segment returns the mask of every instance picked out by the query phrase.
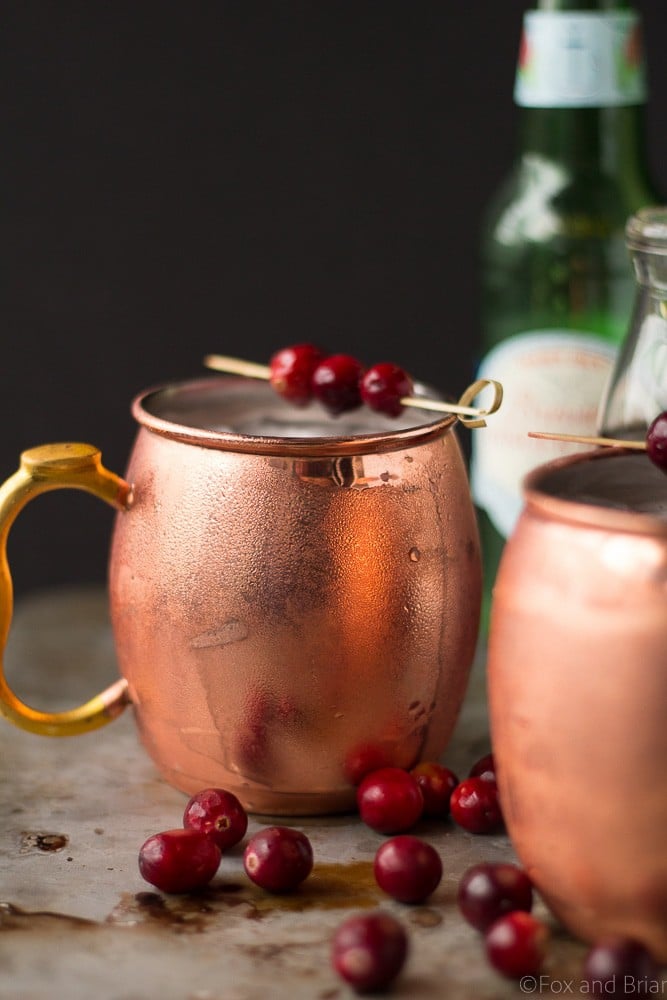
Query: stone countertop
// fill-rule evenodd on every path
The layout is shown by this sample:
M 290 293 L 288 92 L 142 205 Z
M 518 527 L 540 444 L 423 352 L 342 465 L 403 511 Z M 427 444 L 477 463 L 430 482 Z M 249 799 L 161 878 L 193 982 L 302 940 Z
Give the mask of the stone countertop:
M 552 980 L 524 988 L 497 975 L 485 961 L 481 937 L 460 916 L 455 903 L 458 880 L 468 866 L 482 860 L 515 860 L 507 836 L 473 836 L 449 823 L 422 822 L 415 832 L 439 849 L 445 870 L 441 884 L 424 906 L 405 906 L 388 899 L 374 884 L 371 859 L 384 839 L 353 817 L 280 819 L 308 833 L 317 860 L 312 876 L 292 896 L 271 896 L 251 884 L 242 870 L 242 845 L 224 855 L 218 875 L 204 893 L 185 897 L 161 895 L 141 879 L 137 866 L 138 849 L 150 834 L 180 825 L 186 796 L 166 785 L 138 743 L 131 710 L 110 726 L 89 735 L 55 740 L 28 734 L 0 720 L 0 997 L 9 1000 L 329 1000 L 343 1000 L 355 994 L 336 977 L 328 961 L 333 929 L 352 912 L 380 906 L 400 917 L 409 931 L 411 948 L 408 962 L 390 993 L 395 998 L 448 998 L 452 1000 L 502 1000 L 531 993 L 580 995 L 577 978 L 585 949 L 555 925 L 545 970 Z M 117 677 L 104 591 L 97 589 L 63 589 L 30 595 L 17 606 L 6 656 L 7 676 L 20 697 L 40 708 L 62 709 L 84 700 Z M 444 762 L 461 775 L 489 748 L 482 657 L 478 657 L 460 721 Z M 271 819 L 251 817 L 249 835 Z M 547 916 L 539 900 L 535 912 Z

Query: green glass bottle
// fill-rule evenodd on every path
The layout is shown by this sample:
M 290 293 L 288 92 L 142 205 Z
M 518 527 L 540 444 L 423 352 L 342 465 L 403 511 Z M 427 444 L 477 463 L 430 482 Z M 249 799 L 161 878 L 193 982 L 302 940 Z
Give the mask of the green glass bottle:
M 561 443 L 528 438 L 528 430 L 595 434 L 598 407 L 619 345 L 627 328 L 634 292 L 634 278 L 626 250 L 624 230 L 627 218 L 641 207 L 658 201 L 649 178 L 643 130 L 643 106 L 646 94 L 639 14 L 621 0 L 538 0 L 535 9 L 525 13 L 514 98 L 519 108 L 519 148 L 515 165 L 490 205 L 482 234 L 481 277 L 482 360 L 479 375 L 500 380 L 506 389 L 502 408 L 473 439 L 471 486 L 479 514 L 485 573 L 483 628 L 487 626 L 491 592 L 502 549 L 521 508 L 521 481 L 529 468 L 574 449 Z

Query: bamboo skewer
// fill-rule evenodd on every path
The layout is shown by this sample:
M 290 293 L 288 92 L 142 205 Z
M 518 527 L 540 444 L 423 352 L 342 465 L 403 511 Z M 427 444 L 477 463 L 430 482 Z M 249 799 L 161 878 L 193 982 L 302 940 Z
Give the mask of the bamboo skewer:
M 613 438 L 596 436 L 587 436 L 561 433 L 539 432 L 528 432 L 528 437 L 542 439 L 555 440 L 572 443 L 588 444 L 596 446 L 615 447 L 621 447 L 638 450 L 646 450 L 646 442 L 637 440 L 625 440 Z
M 456 415 L 467 427 L 482 427 L 487 425 L 483 418 L 497 411 L 502 401 L 503 391 L 500 382 L 487 379 L 479 379 L 466 389 L 457 403 L 451 403 L 426 397 L 411 396 L 402 398 L 400 402 L 404 406 L 417 408 Z M 268 366 L 226 355 L 210 354 L 204 358 L 204 365 L 213 370 L 246 377 L 269 380 L 270 374 Z M 493 389 L 493 397 L 489 405 L 485 407 L 471 406 L 472 400 L 486 388 Z

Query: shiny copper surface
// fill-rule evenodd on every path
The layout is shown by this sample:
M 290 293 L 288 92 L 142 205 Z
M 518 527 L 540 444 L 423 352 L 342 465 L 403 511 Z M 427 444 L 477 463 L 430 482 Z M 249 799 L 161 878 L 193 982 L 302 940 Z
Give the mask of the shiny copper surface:
M 493 743 L 506 822 L 517 853 L 551 909 L 575 934 L 592 941 L 614 932 L 642 939 L 662 959 L 667 961 L 667 725 L 667 478 L 644 457 L 614 451 L 562 460 L 533 472 L 527 481 L 526 504 L 515 533 L 505 549 L 494 593 L 489 643 L 488 680 Z M 617 509 L 594 502 L 615 467 L 617 483 L 610 490 L 610 503 L 626 502 L 642 512 Z M 593 502 L 578 501 L 584 491 Z
M 149 392 L 134 403 L 134 414 L 141 425 L 126 475 L 133 488 L 132 506 L 116 520 L 110 566 L 111 611 L 121 672 L 127 680 L 143 742 L 169 782 L 189 793 L 214 784 L 233 790 L 251 811 L 292 814 L 345 810 L 355 802 L 345 763 L 364 746 L 379 745 L 397 766 L 440 755 L 448 741 L 464 695 L 477 635 L 480 594 L 478 538 L 465 469 L 450 417 L 416 425 L 412 414 L 394 422 L 360 413 L 335 421 L 323 415 L 309 432 L 310 411 L 289 412 L 267 385 L 222 378 Z M 251 420 L 268 414 L 271 428 L 290 418 L 283 434 L 257 431 Z

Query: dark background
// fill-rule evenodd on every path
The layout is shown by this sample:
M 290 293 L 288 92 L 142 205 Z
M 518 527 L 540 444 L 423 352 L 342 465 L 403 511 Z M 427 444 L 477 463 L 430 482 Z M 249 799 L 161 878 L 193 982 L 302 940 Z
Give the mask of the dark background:
M 134 434 L 128 403 L 140 389 L 164 380 L 200 375 L 203 355 L 217 350 L 264 362 L 280 346 L 306 339 L 372 361 L 390 359 L 456 395 L 472 378 L 477 348 L 477 235 L 483 207 L 513 158 L 516 118 L 512 90 L 524 0 L 424 0 L 152 2 L 24 2 L 4 4 L 1 45 L 3 148 L 1 157 L 3 250 L 0 474 L 10 474 L 22 449 L 52 440 L 88 440 L 101 447 L 106 465 L 122 474 Z M 28 507 L 11 533 L 10 552 L 18 597 L 35 586 L 103 579 L 113 512 L 88 496 L 51 493 Z M 665 0 L 642 0 L 651 93 L 647 122 L 649 158 L 660 190 L 667 191 L 667 83 L 664 59 L 667 19 Z

